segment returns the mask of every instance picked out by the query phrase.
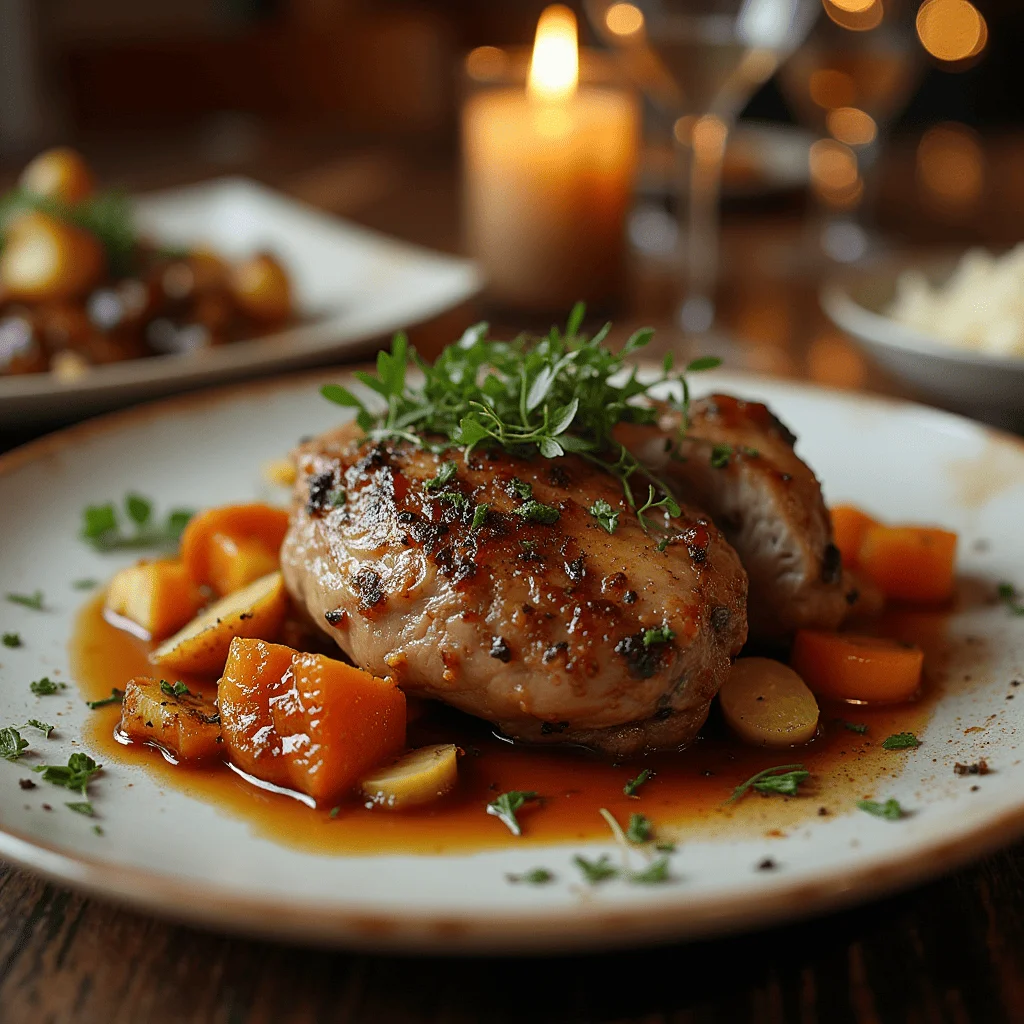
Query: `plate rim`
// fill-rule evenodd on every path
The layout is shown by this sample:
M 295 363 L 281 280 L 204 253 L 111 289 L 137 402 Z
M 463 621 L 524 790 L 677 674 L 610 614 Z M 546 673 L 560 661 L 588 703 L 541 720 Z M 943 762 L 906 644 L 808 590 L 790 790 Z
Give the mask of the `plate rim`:
M 773 885 L 753 896 L 748 892 L 696 894 L 682 890 L 657 904 L 631 907 L 595 904 L 528 906 L 519 911 L 486 909 L 442 913 L 432 908 L 373 909 L 336 902 L 329 908 L 307 899 L 225 892 L 221 887 L 73 852 L 0 823 L 0 859 L 57 883 L 154 915 L 207 929 L 311 945 L 435 955 L 482 955 L 535 953 L 567 953 L 693 940 L 805 918 L 862 902 L 936 878 L 1024 836 L 1024 794 L 1019 801 L 976 823 L 946 829 L 896 861 L 884 850 L 820 878 L 773 879 Z M 92 438 L 120 430 L 136 422 L 269 392 L 291 390 L 361 368 L 355 363 L 182 394 L 103 415 L 43 436 L 0 455 L 0 477 Z M 802 395 L 841 394 L 861 405 L 906 409 L 1024 450 L 1023 439 L 968 418 L 891 396 L 851 391 L 730 371 L 721 377 Z

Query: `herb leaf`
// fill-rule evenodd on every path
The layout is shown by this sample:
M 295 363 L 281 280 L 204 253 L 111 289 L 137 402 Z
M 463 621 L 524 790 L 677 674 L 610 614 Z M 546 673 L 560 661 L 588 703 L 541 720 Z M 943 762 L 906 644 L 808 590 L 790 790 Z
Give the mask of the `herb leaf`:
M 507 874 L 506 877 L 508 881 L 514 884 L 519 883 L 524 883 L 532 885 L 542 885 L 547 884 L 555 880 L 555 875 L 549 870 L 542 867 L 538 867 L 519 874 Z
M 87 706 L 92 710 L 107 706 L 121 703 L 124 696 L 124 691 L 116 688 L 112 688 L 110 697 L 86 702 Z
M 911 732 L 904 732 L 891 735 L 881 742 L 882 749 L 891 750 L 913 749 L 921 745 L 921 741 Z
M 471 529 L 476 530 L 481 528 L 485 524 L 489 511 L 489 505 L 486 503 L 476 505 L 471 525 Z
M 456 476 L 457 470 L 457 464 L 453 461 L 445 461 L 441 466 L 436 476 L 428 481 L 423 485 L 427 491 L 440 490 L 446 485 Z
M 23 646 L 23 645 L 20 635 L 16 632 L 5 632 L 2 636 L 2 640 L 3 646 L 10 648 L 17 648 Z
M 162 679 L 159 685 L 161 692 L 171 697 L 188 696 L 190 692 L 185 684 L 180 681 L 176 681 L 173 685 Z M 102 703 L 113 703 L 113 694 L 119 692 L 115 690 L 112 694 L 112 698 L 108 699 Z
M 590 513 L 609 534 L 614 534 L 618 524 L 620 512 L 613 509 L 611 505 L 606 501 L 602 499 L 597 499 L 589 510 Z
M 629 882 L 636 884 L 658 884 L 670 881 L 671 877 L 669 873 L 669 857 L 663 855 L 655 860 L 646 868 L 638 872 L 633 872 L 628 875 Z
M 55 729 L 55 726 L 49 724 L 33 718 L 26 721 L 26 726 L 36 729 L 44 734 L 47 739 L 50 735 Z
M 138 494 L 130 493 L 124 497 L 123 505 L 126 518 L 132 525 L 132 532 L 127 532 L 122 528 L 119 513 L 113 502 L 85 507 L 83 511 L 79 536 L 94 549 L 103 552 L 128 549 L 172 547 L 177 544 L 183 531 L 193 514 L 191 510 L 177 509 L 170 511 L 161 524 L 153 523 L 153 503 L 148 499 Z
M 588 883 L 596 884 L 619 875 L 619 869 L 611 863 L 608 855 L 603 855 L 596 861 L 589 860 L 581 855 L 574 855 L 573 862 L 579 869 Z
M 765 794 L 779 793 L 785 795 L 797 795 L 798 787 L 809 775 L 802 764 L 789 764 L 766 769 L 756 774 L 734 789 L 733 793 L 726 803 L 735 803 L 753 789 Z
M 733 447 L 728 444 L 715 444 L 712 448 L 710 458 L 710 463 L 712 467 L 717 469 L 726 468 L 729 464 L 733 451 Z
M 1006 582 L 1001 582 L 998 586 L 997 591 L 999 599 L 1013 615 L 1020 616 L 1024 616 L 1024 602 L 1019 601 L 1019 596 L 1016 588 L 1012 583 Z
M 51 783 L 85 795 L 89 783 L 92 777 L 103 768 L 86 754 L 78 752 L 70 755 L 67 765 L 44 765 L 33 768 L 34 772 L 42 774 L 44 780 Z
M 842 724 L 846 730 L 859 734 L 865 734 L 868 730 L 867 724 L 849 722 L 851 721 L 842 720 Z
M 75 812 L 91 817 L 95 816 L 93 805 L 88 801 L 82 801 L 80 802 L 69 802 L 65 803 L 66 807 Z
M 538 794 L 533 791 L 510 791 L 500 795 L 486 806 L 487 813 L 496 817 L 506 825 L 511 833 L 516 836 L 522 836 L 522 829 L 517 818 L 517 813 L 526 802 L 537 800 Z
M 904 817 L 906 813 L 896 799 L 890 798 L 883 803 L 869 800 L 862 800 L 857 803 L 858 808 L 870 814 L 889 820 L 898 820 Z
M 555 523 L 561 517 L 558 509 L 552 506 L 546 505 L 531 499 L 520 506 L 512 510 L 514 514 L 518 515 L 525 521 L 548 525 Z
M 655 773 L 650 768 L 645 768 L 634 779 L 627 781 L 623 788 L 623 792 L 625 796 L 635 797 L 638 789 L 653 777 Z
M 97 581 L 95 579 L 87 578 L 84 578 L 73 581 L 72 586 L 75 590 L 83 591 L 93 589 L 98 585 Z
M 648 842 L 652 837 L 652 828 L 650 820 L 643 814 L 635 813 L 631 813 L 628 826 L 625 831 L 625 835 L 628 841 L 635 844 L 642 844 Z
M 645 629 L 643 637 L 643 643 L 644 647 L 649 647 L 653 645 L 669 643 L 675 636 L 674 632 L 666 626 L 663 625 L 658 627 L 650 629 Z
M 66 684 L 59 681 L 54 681 L 46 677 L 30 682 L 30 690 L 34 695 L 39 696 L 54 695 L 66 688 Z
M 42 591 L 36 590 L 33 594 L 29 595 L 8 592 L 5 599 L 10 602 L 33 610 L 40 611 L 44 610 L 44 596 Z
M 19 759 L 22 753 L 29 745 L 28 741 L 22 738 L 18 730 L 13 727 L 0 728 L 0 756 L 8 761 L 13 762 Z

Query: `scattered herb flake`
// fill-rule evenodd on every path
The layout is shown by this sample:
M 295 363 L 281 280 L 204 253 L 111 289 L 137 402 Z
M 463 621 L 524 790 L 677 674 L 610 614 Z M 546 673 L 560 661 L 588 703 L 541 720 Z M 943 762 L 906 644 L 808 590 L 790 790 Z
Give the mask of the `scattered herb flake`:
M 644 631 L 643 640 L 644 647 L 649 647 L 653 645 L 669 643 L 675 636 L 674 632 L 667 626 L 663 625 L 652 629 L 648 629 Z
M 734 803 L 747 794 L 752 788 L 764 794 L 778 793 L 785 795 L 797 795 L 798 787 L 809 775 L 802 764 L 789 764 L 766 769 L 756 774 L 734 789 L 733 793 L 726 803 Z
M 859 734 L 865 734 L 868 730 L 867 724 L 850 722 L 851 721 L 841 720 L 844 728 L 849 731 Z
M 709 356 L 695 358 L 686 366 L 686 372 L 690 373 L 710 370 L 718 367 L 723 363 L 719 357 Z
M 72 586 L 75 590 L 83 591 L 93 589 L 98 585 L 98 581 L 90 578 L 84 578 L 73 581 Z
M 50 734 L 55 730 L 55 726 L 52 725 L 33 718 L 28 720 L 26 723 L 26 727 L 31 727 L 43 733 L 46 738 L 49 738 Z
M 125 692 L 117 688 L 112 688 L 111 695 L 106 698 L 85 702 L 89 708 L 94 710 L 103 707 L 121 703 Z
M 733 451 L 733 447 L 728 444 L 715 444 L 712 448 L 710 458 L 710 463 L 713 468 L 719 469 L 726 468 L 729 464 Z
M 870 814 L 889 820 L 899 820 L 905 816 L 905 812 L 895 798 L 890 798 L 883 803 L 869 800 L 862 800 L 857 803 L 858 808 Z
M 555 523 L 560 518 L 560 511 L 556 508 L 536 501 L 531 500 L 512 510 L 514 514 L 518 515 L 525 521 L 548 525 Z
M 22 738 L 18 729 L 11 727 L 0 729 L 0 757 L 10 762 L 18 761 L 23 751 L 29 746 L 28 741 Z
M 666 853 L 675 853 L 677 848 L 676 844 L 667 842 L 655 844 L 655 851 Z
M 511 833 L 516 836 L 522 836 L 522 830 L 517 818 L 517 813 L 526 802 L 537 800 L 538 794 L 533 791 L 510 791 L 500 795 L 486 806 L 487 813 L 496 817 L 506 825 Z
M 912 732 L 903 732 L 891 735 L 881 742 L 882 749 L 891 750 L 913 749 L 921 745 L 921 741 Z
M 2 640 L 3 646 L 10 648 L 17 648 L 23 646 L 22 640 L 19 633 L 15 632 L 5 632 L 2 636 Z
M 83 801 L 79 802 L 69 802 L 65 803 L 66 807 L 75 812 L 81 814 L 91 817 L 95 816 L 93 805 L 88 801 Z
M 446 461 L 442 463 L 436 476 L 426 482 L 424 486 L 427 491 L 440 490 L 452 480 L 457 475 L 457 464 L 453 461 Z
M 630 882 L 636 884 L 658 884 L 667 882 L 671 880 L 669 872 L 669 857 L 661 856 L 653 861 L 648 867 L 638 872 L 632 872 L 627 876 Z
M 581 855 L 575 855 L 572 862 L 578 867 L 587 882 L 593 885 L 614 877 L 619 874 L 619 869 L 611 863 L 608 855 L 603 855 L 597 860 L 589 860 Z
M 1012 583 L 1006 582 L 1000 582 L 997 589 L 998 597 L 1012 614 L 1018 616 L 1024 616 L 1024 603 L 1019 600 L 1017 589 Z
M 342 809 L 340 805 L 333 807 L 329 813 L 329 817 L 332 819 L 336 819 L 340 813 L 341 809 Z
M 506 875 L 507 880 L 511 883 L 515 884 L 522 883 L 533 885 L 543 885 L 555 881 L 555 875 L 548 869 L 542 867 L 538 867 L 519 874 L 514 874 L 510 873 Z
M 140 495 L 130 493 L 124 498 L 123 505 L 125 516 L 132 525 L 131 533 L 122 528 L 120 515 L 113 502 L 88 506 L 83 511 L 79 536 L 96 550 L 105 552 L 116 550 L 146 548 L 170 548 L 177 544 L 184 529 L 194 513 L 186 509 L 176 509 L 169 512 L 162 523 L 154 523 L 152 502 Z
M 92 758 L 82 752 L 77 752 L 70 755 L 67 765 L 45 765 L 34 767 L 32 771 L 42 774 L 44 781 L 81 793 L 84 797 L 89 783 L 93 776 L 101 770 L 102 766 L 97 764 Z
M 186 696 L 191 694 L 185 683 L 179 681 L 175 682 L 173 685 L 162 679 L 159 685 L 162 692 L 167 695 L 173 697 Z M 111 703 L 113 698 L 111 698 L 103 703 Z M 114 693 L 118 692 L 115 689 Z
M 485 503 L 476 506 L 474 512 L 471 527 L 474 530 L 480 529 L 485 524 L 489 511 L 489 505 Z
M 96 824 L 93 827 L 93 832 L 98 836 L 104 836 L 104 831 L 100 825 Z
M 589 510 L 590 513 L 609 534 L 614 534 L 618 524 L 620 512 L 615 510 L 608 502 L 602 499 L 597 499 Z
M 34 695 L 39 696 L 54 695 L 66 688 L 66 684 L 62 682 L 50 680 L 48 676 L 30 683 L 30 690 Z
M 627 781 L 623 788 L 623 792 L 626 796 L 635 797 L 638 789 L 653 777 L 655 773 L 650 768 L 645 768 L 633 779 Z
M 625 832 L 626 839 L 633 844 L 642 844 L 651 840 L 653 833 L 650 820 L 643 814 L 635 813 L 631 813 L 628 826 Z
M 33 610 L 40 611 L 44 609 L 44 596 L 42 590 L 36 590 L 33 594 L 29 595 L 8 592 L 5 599 L 10 602 Z
M 513 477 L 508 483 L 507 488 L 512 497 L 517 497 L 520 501 L 525 502 L 532 499 L 533 495 L 533 489 L 532 484 L 522 481 L 517 477 Z

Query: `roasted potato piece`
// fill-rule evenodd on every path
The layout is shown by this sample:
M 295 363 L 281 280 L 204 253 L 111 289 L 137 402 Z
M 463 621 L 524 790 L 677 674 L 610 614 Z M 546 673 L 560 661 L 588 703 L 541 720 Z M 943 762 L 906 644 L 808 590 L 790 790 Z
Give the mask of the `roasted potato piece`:
M 719 693 L 720 706 L 727 723 L 742 740 L 755 745 L 783 747 L 806 743 L 814 737 L 817 729 L 819 710 L 813 694 L 793 669 L 773 659 L 752 657 L 739 659 L 733 666 Z
M 274 572 L 216 602 L 163 644 L 150 653 L 149 658 L 152 663 L 170 671 L 217 675 L 223 668 L 234 637 L 261 638 L 276 637 L 286 615 L 288 604 L 287 595 L 280 572 Z
M 122 704 L 121 731 L 135 742 L 156 744 L 181 761 L 213 760 L 223 756 L 220 717 L 214 702 L 190 691 L 181 682 L 173 683 L 149 677 L 135 677 L 128 682 Z
M 351 791 L 373 766 L 397 755 L 405 741 L 405 697 L 393 683 L 319 654 L 298 653 L 280 645 L 239 637 L 234 642 L 218 688 L 218 701 L 223 721 L 225 745 L 234 765 L 259 779 L 309 795 L 318 803 L 335 801 Z
M 94 179 L 83 157 L 73 149 L 66 147 L 56 147 L 40 153 L 24 169 L 19 180 L 21 187 L 32 194 L 72 205 L 77 204 L 91 195 L 94 190 Z
M 430 802 L 443 796 L 454 788 L 458 780 L 457 758 L 460 750 L 453 744 L 435 744 L 409 751 L 392 764 L 377 769 L 360 782 L 360 791 L 373 803 L 393 810 Z
M 235 302 L 244 314 L 254 320 L 268 324 L 282 322 L 291 315 L 292 304 L 291 287 L 287 274 L 279 262 L 271 254 L 261 253 L 236 265 L 231 274 L 230 289 Z
M 10 299 L 34 303 L 78 299 L 88 293 L 101 279 L 105 271 L 105 255 L 99 242 L 92 234 L 42 213 L 34 212 L 19 218 L 13 226 L 0 257 L 0 291 L 4 291 Z
M 235 538 L 227 534 L 216 533 L 210 538 L 209 575 L 213 589 L 219 594 L 230 594 L 246 586 L 250 583 L 278 569 L 280 562 L 277 551 L 258 538 L 248 537 Z
M 152 639 L 160 640 L 174 633 L 193 618 L 204 603 L 201 593 L 188 576 L 182 563 L 170 559 L 151 562 L 143 562 L 122 570 L 115 575 L 108 588 L 105 605 L 107 610 L 136 624 Z

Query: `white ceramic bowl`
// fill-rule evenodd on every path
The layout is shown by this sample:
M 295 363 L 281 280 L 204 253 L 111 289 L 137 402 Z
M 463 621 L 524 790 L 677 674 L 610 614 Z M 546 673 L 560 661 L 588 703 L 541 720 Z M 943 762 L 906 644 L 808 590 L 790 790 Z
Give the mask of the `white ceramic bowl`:
M 859 341 L 866 350 L 885 370 L 910 387 L 921 397 L 945 406 L 1003 424 L 1014 425 L 1024 418 L 1024 359 L 994 356 L 975 351 L 954 348 L 938 339 L 897 322 L 885 314 L 895 296 L 896 282 L 902 267 L 890 265 L 868 271 L 845 275 L 826 283 L 819 298 L 823 309 L 836 325 Z M 939 283 L 952 272 L 953 262 L 946 260 L 922 269 L 933 283 Z

